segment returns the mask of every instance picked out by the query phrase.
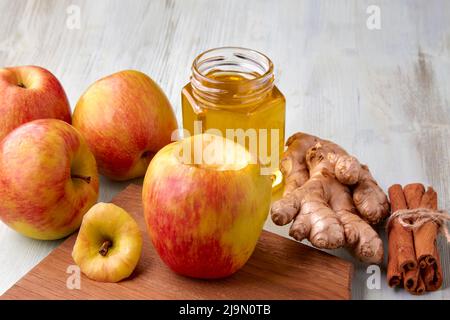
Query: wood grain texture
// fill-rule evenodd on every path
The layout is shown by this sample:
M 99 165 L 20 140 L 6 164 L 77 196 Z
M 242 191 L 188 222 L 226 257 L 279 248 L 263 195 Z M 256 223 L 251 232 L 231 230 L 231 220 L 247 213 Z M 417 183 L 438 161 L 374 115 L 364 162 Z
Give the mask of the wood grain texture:
M 136 269 L 129 279 L 116 283 L 104 283 L 96 282 L 82 276 L 80 289 L 68 289 L 66 283 L 70 275 L 66 272 L 68 267 L 74 264 L 71 254 L 77 234 L 72 235 L 0 298 L 5 299 L 174 299 L 350 299 L 352 264 L 344 260 L 269 232 L 263 231 L 254 252 L 245 266 L 231 277 L 219 280 L 199 280 L 176 275 L 159 258 L 150 241 L 148 236 L 144 236 L 143 253 Z M 135 218 L 143 233 L 147 233 L 144 219 L 141 199 L 142 187 L 132 184 L 114 198 L 112 202 L 123 208 Z
M 210 0 L 136 0 L 132 2 L 117 0 L 84 1 L 80 0 L 0 0 L 0 66 L 35 64 L 48 68 L 56 74 L 66 89 L 72 107 L 89 84 L 101 77 L 122 69 L 135 68 L 145 72 L 161 85 L 175 108 L 178 120 L 181 124 L 180 91 L 189 78 L 191 62 L 198 53 L 213 47 L 228 45 L 251 47 L 267 54 L 274 61 L 277 84 L 287 99 L 286 135 L 302 130 L 337 142 L 368 164 L 383 189 L 394 183 L 405 184 L 418 181 L 433 185 L 439 194 L 440 208 L 450 208 L 450 2 L 445 0 L 272 0 Z M 0 224 L 0 294 L 8 288 L 47 254 L 57 243 L 35 241 L 23 238 Z M 354 299 L 450 299 L 450 249 L 441 239 L 440 246 L 445 277 L 443 290 L 417 297 L 388 288 L 383 270 L 380 289 L 369 289 L 366 284 L 369 276 L 364 265 L 357 263 L 344 249 L 332 252 L 355 263 L 356 270 L 352 293 Z M 374 4 L 381 8 L 381 30 L 367 30 L 367 7 Z M 126 186 L 102 179 L 100 200 L 107 201 Z M 81 28 L 72 30 L 66 27 L 67 9 L 71 5 L 79 6 L 81 16 Z M 268 220 L 264 228 L 288 237 L 288 227 L 279 228 Z

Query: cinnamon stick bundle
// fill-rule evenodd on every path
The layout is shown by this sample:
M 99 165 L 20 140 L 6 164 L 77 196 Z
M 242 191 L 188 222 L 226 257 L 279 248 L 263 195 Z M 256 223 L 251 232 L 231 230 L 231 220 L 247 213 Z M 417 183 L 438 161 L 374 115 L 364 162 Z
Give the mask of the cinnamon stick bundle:
M 442 269 L 436 241 L 439 229 L 438 224 L 433 221 L 428 221 L 413 229 L 403 225 L 397 216 L 389 224 L 388 236 L 389 244 L 387 277 L 389 286 L 393 287 L 402 286 L 413 294 L 422 294 L 426 291 L 433 291 L 439 289 L 443 283 Z M 415 183 L 404 186 L 403 190 L 400 185 L 396 184 L 389 188 L 389 195 L 391 203 L 391 211 L 394 213 L 399 210 L 412 209 L 426 209 L 437 210 L 437 194 L 430 186 L 426 191 L 423 185 L 419 183 Z M 418 213 L 417 217 L 412 217 L 407 223 L 413 225 L 420 215 Z

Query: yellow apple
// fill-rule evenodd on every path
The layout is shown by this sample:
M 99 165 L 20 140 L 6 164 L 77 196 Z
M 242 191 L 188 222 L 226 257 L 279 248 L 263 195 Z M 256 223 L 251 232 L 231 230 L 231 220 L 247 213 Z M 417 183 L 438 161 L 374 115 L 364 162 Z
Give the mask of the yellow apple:
M 83 216 L 97 200 L 99 184 L 95 159 L 80 133 L 70 125 L 60 120 L 50 119 L 43 119 L 29 122 L 17 128 L 7 135 L 0 144 L 0 219 L 13 229 L 28 237 L 49 240 L 62 238 L 74 232 L 80 225 Z
M 269 211 L 271 196 L 271 176 L 261 175 L 260 166 L 252 160 L 248 151 L 239 144 L 215 135 L 203 134 L 193 136 L 166 146 L 156 154 L 149 166 L 145 177 L 142 197 L 146 222 L 152 242 L 162 260 L 175 272 L 196 278 L 220 278 L 230 275 L 243 266 L 252 254 Z
M 96 158 L 100 173 L 114 180 L 126 180 L 143 176 L 152 157 L 161 148 L 171 142 L 171 136 L 177 125 L 173 110 L 166 96 L 156 83 L 146 75 L 138 71 L 126 70 L 114 74 L 99 80 L 90 86 L 78 101 L 73 114 L 73 124 L 85 137 Z
M 138 226 L 134 219 L 123 209 L 111 203 L 98 203 L 92 207 L 84 217 L 73 249 L 72 256 L 75 262 L 80 268 L 83 273 L 90 279 L 103 282 L 117 282 L 130 276 L 137 264 L 141 255 L 142 243 L 142 237 Z
M 11 131 L 22 124 L 36 119 L 53 118 L 62 120 L 71 123 L 71 113 L 69 103 L 64 90 L 57 78 L 49 71 L 40 67 L 34 66 L 19 66 L 21 67 L 0 68 L 0 141 Z

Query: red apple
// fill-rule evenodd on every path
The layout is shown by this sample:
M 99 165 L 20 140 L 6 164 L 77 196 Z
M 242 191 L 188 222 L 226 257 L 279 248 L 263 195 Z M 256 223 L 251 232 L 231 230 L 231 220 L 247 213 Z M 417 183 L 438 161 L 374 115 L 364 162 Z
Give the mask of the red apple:
M 156 83 L 146 75 L 138 71 L 128 70 L 116 73 L 99 80 L 89 87 L 79 100 L 73 113 L 73 124 L 85 137 L 96 159 L 100 173 L 114 180 L 126 180 L 143 176 L 153 155 L 164 146 L 171 142 L 171 135 L 177 127 L 176 117 L 166 96 Z
M 22 124 L 36 119 L 53 118 L 62 120 L 71 123 L 71 113 L 69 104 L 64 90 L 57 78 L 47 70 L 36 66 L 23 66 L 0 69 L 0 141 L 11 131 Z
M 219 136 L 204 134 L 194 136 L 171 144 L 159 151 L 150 164 L 145 177 L 142 197 L 145 217 L 150 237 L 156 250 L 163 261 L 175 272 L 196 278 L 219 278 L 229 276 L 243 266 L 252 254 L 269 211 L 271 196 L 271 176 L 261 175 L 259 165 L 251 162 L 249 152 L 242 146 Z M 218 161 L 205 161 L 201 163 L 191 161 L 190 150 L 192 146 L 199 146 L 192 154 L 214 152 L 232 157 L 228 159 L 217 158 Z M 179 157 L 181 146 L 183 157 Z
M 25 124 L 14 130 L 5 137 L 0 144 L 0 219 L 13 229 L 30 238 L 49 240 L 62 238 L 72 233 L 80 226 L 83 216 L 97 200 L 99 184 L 95 159 L 80 133 L 70 125 L 60 120 L 52 119 L 40 119 Z

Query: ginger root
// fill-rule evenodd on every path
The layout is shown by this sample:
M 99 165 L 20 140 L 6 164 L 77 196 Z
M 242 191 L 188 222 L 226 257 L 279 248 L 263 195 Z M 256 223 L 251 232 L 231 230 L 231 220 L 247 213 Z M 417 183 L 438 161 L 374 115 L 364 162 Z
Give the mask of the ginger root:
M 386 195 L 381 189 L 373 178 L 367 166 L 360 164 L 358 160 L 335 143 L 304 133 L 296 133 L 288 139 L 286 144 L 288 148 L 283 155 L 280 166 L 285 179 L 285 187 L 283 198 L 273 203 L 271 210 L 271 216 L 274 223 L 278 225 L 284 225 L 293 222 L 290 228 L 290 236 L 299 241 L 307 239 L 317 248 L 332 249 L 345 246 L 351 249 L 354 255 L 364 262 L 380 264 L 383 259 L 383 244 L 377 233 L 370 225 L 377 224 L 388 215 L 389 205 Z

